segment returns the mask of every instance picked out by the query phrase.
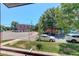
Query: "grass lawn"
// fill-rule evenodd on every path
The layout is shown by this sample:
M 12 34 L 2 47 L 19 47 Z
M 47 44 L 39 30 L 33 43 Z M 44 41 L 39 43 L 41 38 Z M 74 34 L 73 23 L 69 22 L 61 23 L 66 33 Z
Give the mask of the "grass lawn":
M 17 48 L 28 49 L 33 48 L 33 50 L 41 51 L 50 52 L 62 54 L 73 55 L 79 55 L 79 44 L 77 43 L 61 43 L 49 42 L 35 41 L 19 41 L 13 44 L 12 43 L 5 45 L 8 46 Z
M 4 42 L 12 41 L 10 40 L 1 40 L 2 44 Z

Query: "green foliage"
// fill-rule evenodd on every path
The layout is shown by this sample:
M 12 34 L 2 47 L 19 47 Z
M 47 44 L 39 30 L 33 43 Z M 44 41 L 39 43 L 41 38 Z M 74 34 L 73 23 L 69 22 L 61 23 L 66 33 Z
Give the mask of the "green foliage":
M 13 30 L 11 29 L 15 30 L 16 29 L 16 25 L 19 23 L 15 21 L 12 21 L 11 26 L 12 27 L 0 25 L 0 30 L 2 33 L 2 31 Z
M 16 25 L 19 23 L 15 21 L 12 21 L 11 25 L 11 29 L 14 30 L 16 30 Z
M 29 49 L 33 47 L 35 47 L 34 50 L 42 51 L 54 53 L 57 53 L 61 55 L 61 54 L 64 55 L 62 54 L 71 55 L 75 55 L 79 56 L 79 44 L 77 43 L 57 43 L 49 42 L 35 41 L 19 41 L 13 44 L 12 43 L 5 45 L 7 46 L 17 48 L 25 49 Z
M 41 50 L 40 49 L 42 48 L 42 44 L 38 44 L 36 45 L 37 49 Z
M 34 31 L 38 31 L 38 24 L 35 25 L 35 27 L 34 25 L 32 30 Z
M 69 3 L 66 4 L 62 3 L 59 7 L 55 8 L 51 8 L 45 11 L 44 13 L 40 18 L 40 20 L 38 24 L 39 33 L 41 33 L 45 31 L 46 27 L 50 28 L 54 26 L 59 27 L 57 28 L 62 28 L 64 31 L 66 33 L 75 28 L 75 29 L 79 29 L 79 4 L 78 3 L 74 4 L 76 3 L 71 3 L 67 4 Z
M 40 17 L 40 20 L 38 24 L 38 28 L 40 33 L 44 32 L 46 28 L 51 28 L 56 25 L 56 22 L 54 18 L 55 16 L 54 12 L 53 11 L 55 10 L 49 9 Z
M 68 19 L 68 24 L 71 25 L 72 29 L 73 28 L 79 29 L 79 4 L 77 3 L 71 3 L 69 4 L 61 4 L 61 8 L 63 12 L 63 13 L 66 17 L 67 21 Z
M 61 53 L 71 55 L 79 55 L 79 44 L 74 44 L 76 43 L 72 44 L 74 43 L 67 43 L 69 44 L 62 43 L 64 44 L 60 44 L 60 49 L 59 53 Z
M 0 25 L 0 32 L 6 31 L 7 30 L 11 30 L 11 28 L 7 26 Z

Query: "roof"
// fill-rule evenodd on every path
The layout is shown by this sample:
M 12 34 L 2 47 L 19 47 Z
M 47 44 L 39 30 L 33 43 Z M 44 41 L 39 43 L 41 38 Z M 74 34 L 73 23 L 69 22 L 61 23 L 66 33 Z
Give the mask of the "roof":
M 11 8 L 20 6 L 32 4 L 34 3 L 5 3 L 3 4 L 9 8 Z
M 17 26 L 30 26 L 31 27 L 33 25 L 23 24 L 17 24 Z

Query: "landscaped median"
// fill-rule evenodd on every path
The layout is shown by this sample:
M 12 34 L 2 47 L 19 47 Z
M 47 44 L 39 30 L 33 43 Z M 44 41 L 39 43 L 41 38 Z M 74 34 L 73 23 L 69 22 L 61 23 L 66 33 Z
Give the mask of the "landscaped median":
M 42 51 L 46 52 L 57 53 L 61 55 L 79 55 L 79 44 L 77 43 L 62 43 L 48 42 L 34 41 L 19 41 L 15 43 L 13 44 L 14 43 L 10 43 L 6 45 L 5 46 L 17 48 L 26 49 L 30 49 L 28 50 L 33 49 L 33 51 Z

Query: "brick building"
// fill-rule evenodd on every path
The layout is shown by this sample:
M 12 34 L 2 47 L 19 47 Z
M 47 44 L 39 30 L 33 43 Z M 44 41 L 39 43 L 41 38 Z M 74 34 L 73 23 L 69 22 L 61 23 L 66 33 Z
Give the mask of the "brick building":
M 47 28 L 46 27 L 45 32 L 49 33 L 56 34 L 60 32 L 61 32 L 61 28 L 53 27 L 51 28 Z
M 31 30 L 31 25 L 22 24 L 18 24 L 17 26 L 16 24 L 16 28 L 18 32 L 27 32 Z

